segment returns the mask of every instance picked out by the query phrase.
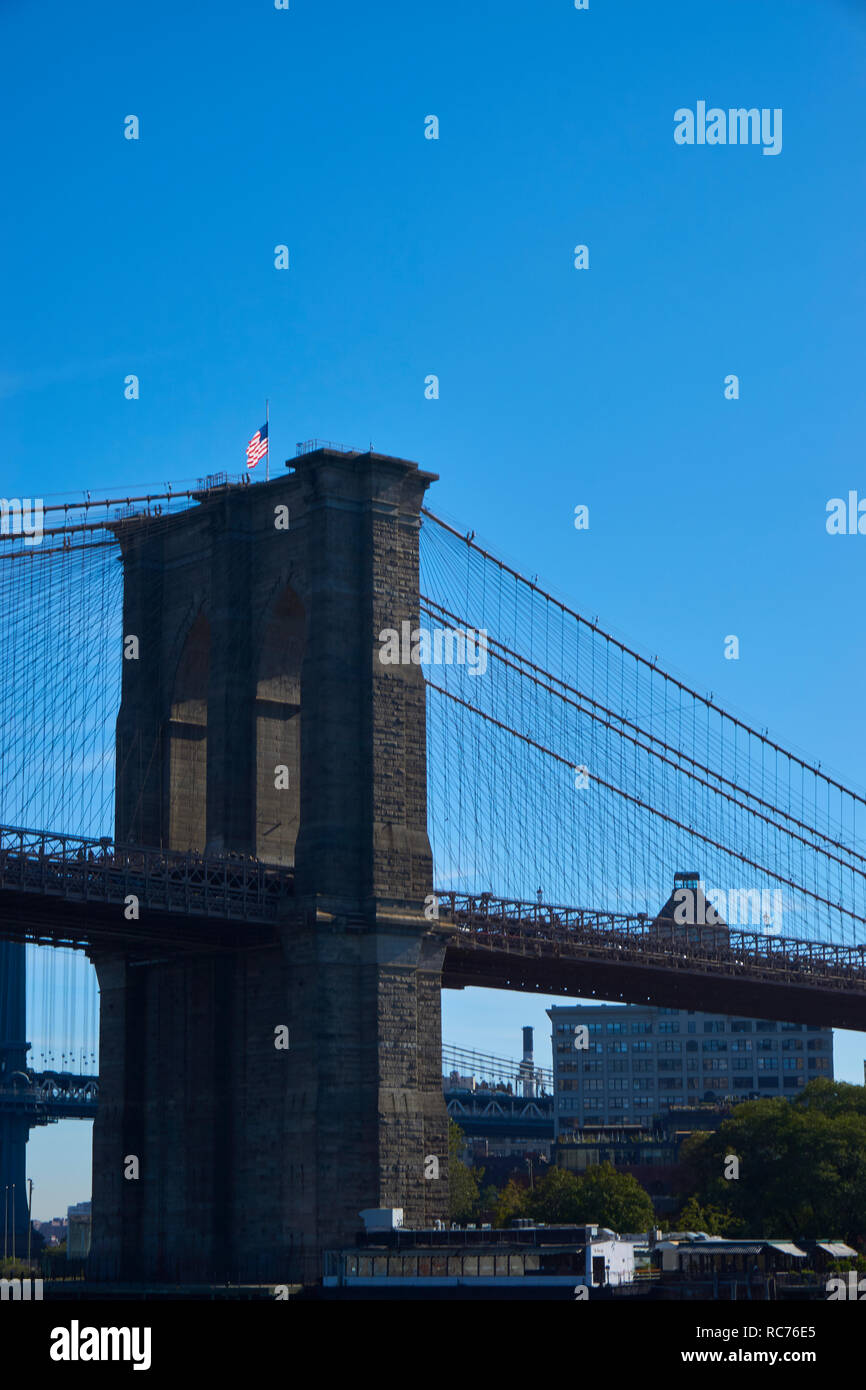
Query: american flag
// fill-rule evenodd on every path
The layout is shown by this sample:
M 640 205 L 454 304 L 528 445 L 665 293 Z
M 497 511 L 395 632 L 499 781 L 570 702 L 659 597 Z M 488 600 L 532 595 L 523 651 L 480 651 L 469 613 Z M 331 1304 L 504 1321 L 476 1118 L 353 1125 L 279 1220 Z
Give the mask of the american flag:
M 246 448 L 247 466 L 251 470 L 268 452 L 268 426 L 266 422 L 252 437 Z

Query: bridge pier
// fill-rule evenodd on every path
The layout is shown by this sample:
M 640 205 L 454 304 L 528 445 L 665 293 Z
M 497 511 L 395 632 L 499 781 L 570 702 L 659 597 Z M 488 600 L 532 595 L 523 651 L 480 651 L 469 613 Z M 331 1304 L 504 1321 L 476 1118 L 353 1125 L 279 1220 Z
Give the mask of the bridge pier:
M 93 952 L 101 991 L 100 1102 L 94 1126 L 94 1235 L 90 1273 L 104 1279 L 315 1281 L 321 1274 L 321 1251 L 352 1239 L 363 1207 L 402 1206 L 407 1224 L 429 1226 L 446 1215 L 447 1123 L 441 1089 L 440 994 L 444 941 L 395 921 L 370 927 L 312 921 L 282 928 L 280 947 L 146 964 Z M 425 1179 L 424 1158 L 436 1154 L 443 1178 Z M 287 1048 L 277 1045 L 281 1028 L 288 1028 Z
M 281 1283 L 320 1278 L 322 1250 L 352 1241 L 363 1207 L 402 1206 L 407 1224 L 428 1225 L 447 1215 L 447 1119 L 441 1087 L 440 991 L 447 932 L 423 914 L 433 877 L 426 821 L 425 689 L 420 668 L 379 662 L 379 631 L 418 621 L 418 535 L 422 497 L 433 476 L 402 460 L 323 449 L 294 460 L 294 473 L 263 486 L 215 489 L 193 510 L 151 527 L 134 519 L 116 524 L 124 562 L 124 635 L 138 636 L 140 659 L 125 661 L 117 741 L 117 839 L 179 850 L 208 848 L 294 867 L 295 891 L 271 946 L 200 954 L 163 949 L 91 950 L 101 988 L 100 1105 L 94 1131 L 93 1274 L 110 1279 L 241 1278 Z M 440 1178 L 425 1179 L 425 1159 L 438 1158 Z

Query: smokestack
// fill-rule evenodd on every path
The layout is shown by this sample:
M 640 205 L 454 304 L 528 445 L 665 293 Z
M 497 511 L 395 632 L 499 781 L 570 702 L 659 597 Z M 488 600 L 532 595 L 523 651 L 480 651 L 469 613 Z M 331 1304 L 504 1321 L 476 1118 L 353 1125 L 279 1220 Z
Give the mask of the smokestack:
M 520 1068 L 520 1072 L 524 1098 L 535 1098 L 535 1080 L 533 1044 L 533 1035 L 534 1031 L 532 1026 L 526 1026 L 522 1028 L 523 1038 L 523 1057 Z

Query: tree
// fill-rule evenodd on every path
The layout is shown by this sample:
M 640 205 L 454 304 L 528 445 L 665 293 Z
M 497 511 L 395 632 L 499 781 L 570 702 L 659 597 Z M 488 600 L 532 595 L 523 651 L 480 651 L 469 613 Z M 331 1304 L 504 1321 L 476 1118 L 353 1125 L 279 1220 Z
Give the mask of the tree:
M 527 1188 L 518 1184 L 512 1177 L 499 1194 L 495 1209 L 494 1222 L 497 1227 L 506 1227 L 512 1218 L 524 1217 L 528 1215 L 527 1204 L 529 1193 Z
M 695 1194 L 700 1204 L 730 1212 L 729 1235 L 817 1238 L 829 1235 L 862 1246 L 866 1240 L 866 1094 L 864 1088 L 818 1079 L 804 1088 L 794 1101 L 778 1098 L 741 1103 L 715 1133 L 694 1137 L 688 1155 L 689 1165 L 697 1180 Z M 724 1178 L 729 1155 L 740 1158 L 738 1178 Z
M 589 1169 L 581 1180 L 581 1220 L 588 1224 L 599 1224 L 620 1233 L 626 1231 L 646 1231 L 656 1223 L 652 1199 L 633 1175 L 616 1169 L 612 1164 L 606 1162 Z
M 592 1167 L 579 1177 L 559 1167 L 552 1168 L 527 1198 L 528 1212 L 537 1220 L 550 1224 L 599 1225 L 618 1232 L 649 1230 L 655 1219 L 651 1198 L 632 1175 L 618 1170 L 607 1162 Z
M 526 1196 L 527 1214 L 539 1221 L 549 1224 L 575 1224 L 580 1221 L 579 1206 L 580 1179 L 563 1167 L 553 1166 Z
M 500 1190 L 492 1182 L 480 1188 L 478 1207 L 478 1215 L 483 1216 L 492 1215 L 496 1210 L 500 1197 Z
M 683 1231 L 703 1232 L 710 1235 L 726 1236 L 732 1223 L 730 1213 L 710 1206 L 701 1206 L 696 1197 L 692 1195 L 687 1201 L 673 1224 L 676 1229 Z
M 449 1119 L 449 1209 L 451 1220 L 459 1222 L 470 1221 L 476 1214 L 479 1202 L 479 1181 L 483 1176 L 483 1169 L 476 1172 L 463 1163 L 459 1155 L 463 1146 L 464 1136 L 462 1130 L 454 1121 Z

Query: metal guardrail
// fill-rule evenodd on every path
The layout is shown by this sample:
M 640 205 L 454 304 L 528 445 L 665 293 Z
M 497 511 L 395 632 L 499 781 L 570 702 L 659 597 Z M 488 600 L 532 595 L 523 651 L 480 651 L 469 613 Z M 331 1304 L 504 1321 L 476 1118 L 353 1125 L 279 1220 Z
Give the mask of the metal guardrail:
M 308 440 L 296 443 L 296 457 L 326 449 L 345 454 L 360 454 L 367 451 L 355 447 L 326 440 L 313 438 Z
M 829 988 L 866 990 L 866 946 L 844 946 L 719 927 L 678 928 L 671 922 L 650 918 L 645 914 L 622 914 L 447 892 L 438 894 L 439 915 L 454 922 L 459 932 L 458 948 L 505 951 L 523 955 L 552 955 L 591 958 L 610 962 L 656 964 L 667 969 L 685 969 L 812 986 L 816 984 Z
M 845 946 L 728 928 L 693 926 L 683 929 L 643 914 L 628 914 L 445 891 L 437 894 L 440 915 L 457 926 L 459 949 L 498 950 L 528 956 L 548 955 L 647 964 L 806 985 L 866 991 L 866 946 Z M 0 825 L 0 888 L 73 900 L 121 903 L 133 893 L 150 909 L 209 917 L 274 922 L 294 890 L 294 870 L 229 853 L 213 855 L 116 845 L 109 837 L 96 838 Z
M 480 1086 L 481 1079 L 492 1082 L 533 1083 L 553 1089 L 553 1073 L 551 1069 L 520 1061 L 487 1054 L 449 1044 L 442 1043 L 442 1062 L 443 1078 L 448 1079 L 447 1067 L 465 1076 L 472 1076 Z
M 208 855 L 116 845 L 108 838 L 96 839 L 0 825 L 0 888 L 73 900 L 121 904 L 132 893 L 149 909 L 200 916 L 270 922 L 278 918 L 283 902 L 293 894 L 293 870 L 237 855 Z
M 78 1104 L 96 1104 L 99 1092 L 99 1079 L 97 1075 L 71 1073 L 52 1071 L 28 1071 L 14 1072 L 0 1086 L 0 1105 L 4 1099 L 15 1098 L 29 1099 L 37 1103 L 49 1103 L 57 1101 L 74 1102 Z
M 99 1096 L 99 1076 L 50 1071 L 36 1072 L 28 1069 L 11 1073 L 0 1085 L 0 1115 L 16 1116 L 26 1120 L 31 1125 L 44 1125 L 63 1118 L 92 1119 L 96 1112 Z

